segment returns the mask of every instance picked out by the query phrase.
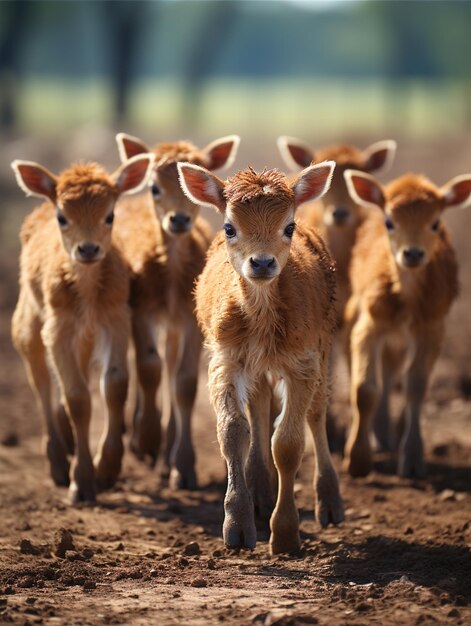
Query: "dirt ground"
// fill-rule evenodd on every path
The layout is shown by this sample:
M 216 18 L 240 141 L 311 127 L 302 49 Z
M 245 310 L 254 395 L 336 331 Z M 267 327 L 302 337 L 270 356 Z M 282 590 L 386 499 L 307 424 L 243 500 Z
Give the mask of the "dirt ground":
M 462 269 L 463 294 L 449 317 L 447 337 L 422 414 L 429 477 L 421 482 L 396 478 L 394 455 L 377 455 L 375 470 L 368 478 L 354 480 L 340 472 L 341 488 L 346 508 L 346 522 L 321 531 L 313 520 L 312 447 L 309 441 L 296 489 L 300 513 L 303 548 L 301 557 L 269 556 L 267 529 L 260 528 L 256 550 L 237 553 L 225 550 L 221 537 L 223 515 L 224 471 L 215 434 L 215 421 L 207 399 L 205 366 L 202 362 L 198 400 L 194 418 L 199 491 L 172 492 L 159 481 L 158 470 L 139 464 L 127 450 L 121 479 L 116 489 L 101 496 L 94 507 L 70 507 L 66 491 L 54 487 L 47 474 L 41 443 L 39 417 L 20 362 L 9 341 L 9 323 L 16 296 L 17 253 L 14 234 L 1 248 L 0 264 L 0 624 L 39 624 L 78 625 L 119 624 L 173 626 L 184 624 L 299 625 L 303 624 L 382 625 L 471 624 L 471 328 L 470 317 L 471 295 L 469 238 L 471 210 L 449 218 Z M 441 182 L 470 169 L 464 166 L 465 140 L 454 143 L 445 154 L 446 172 L 436 160 L 426 160 L 435 147 L 426 145 L 419 154 L 406 146 L 402 155 L 406 165 L 423 156 L 427 172 Z M 344 422 L 348 421 L 347 381 L 341 368 L 334 377 L 334 411 Z M 101 431 L 100 403 L 96 402 L 92 438 L 95 446 Z M 8 233 L 15 231 L 19 219 L 8 214 L 13 224 Z M 20 200 L 21 216 L 32 205 Z

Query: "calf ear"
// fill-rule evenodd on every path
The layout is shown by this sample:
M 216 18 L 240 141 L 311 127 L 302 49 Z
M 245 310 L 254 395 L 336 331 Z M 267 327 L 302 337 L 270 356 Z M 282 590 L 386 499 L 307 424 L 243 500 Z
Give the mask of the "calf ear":
M 344 172 L 344 176 L 348 191 L 350 196 L 355 203 L 362 206 L 371 207 L 378 207 L 384 210 L 385 200 L 382 188 L 378 181 L 372 176 L 363 172 L 349 169 Z
M 397 145 L 394 140 L 385 140 L 383 141 L 377 142 L 371 145 L 363 151 L 364 163 L 365 171 L 372 173 L 375 172 L 388 170 L 392 164 L 396 153 Z
M 298 139 L 286 136 L 280 136 L 277 140 L 278 149 L 285 164 L 290 170 L 295 171 L 299 170 L 299 167 L 304 168 L 308 167 L 311 164 L 315 157 L 313 152 L 308 145 Z
M 330 186 L 335 165 L 335 161 L 325 161 L 309 167 L 303 170 L 292 184 L 290 188 L 294 191 L 295 197 L 295 205 L 296 207 L 305 202 L 319 199 L 327 192 Z
M 202 150 L 207 157 L 207 170 L 213 170 L 223 168 L 225 169 L 230 167 L 234 162 L 240 142 L 240 137 L 237 135 L 231 135 L 216 140 L 212 142 Z
M 142 190 L 146 184 L 151 173 L 154 162 L 154 154 L 144 154 L 142 155 L 137 155 L 123 163 L 114 173 L 112 176 L 119 194 L 133 193 Z
M 151 150 L 139 139 L 125 133 L 118 133 L 116 136 L 116 140 L 118 147 L 119 155 L 122 163 L 125 163 L 129 159 L 137 155 L 151 152 Z
M 465 208 L 471 201 L 471 175 L 462 175 L 454 178 L 441 188 L 441 193 L 444 200 L 446 208 Z
M 191 164 L 183 162 L 177 163 L 180 185 L 183 191 L 190 201 L 198 205 L 208 206 L 224 213 L 226 205 L 223 193 L 224 189 L 224 184 L 222 180 L 204 168 Z
M 56 188 L 57 180 L 55 176 L 46 169 L 34 162 L 15 160 L 10 164 L 15 173 L 17 183 L 27 196 L 34 196 L 43 197 L 55 203 L 56 197 Z

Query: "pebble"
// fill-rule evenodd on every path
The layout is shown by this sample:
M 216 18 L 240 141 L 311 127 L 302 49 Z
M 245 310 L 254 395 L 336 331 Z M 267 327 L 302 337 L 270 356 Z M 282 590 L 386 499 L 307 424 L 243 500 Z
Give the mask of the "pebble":
M 187 556 L 194 556 L 199 555 L 201 554 L 201 550 L 199 545 L 196 541 L 192 541 L 186 545 L 183 551 L 183 554 Z

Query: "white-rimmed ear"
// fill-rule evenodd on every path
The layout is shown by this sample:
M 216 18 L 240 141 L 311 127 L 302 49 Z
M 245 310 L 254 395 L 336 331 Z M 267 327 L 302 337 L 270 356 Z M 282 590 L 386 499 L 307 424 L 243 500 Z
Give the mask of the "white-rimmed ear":
M 139 139 L 125 133 L 118 133 L 116 136 L 116 140 L 118 147 L 119 154 L 121 162 L 124 163 L 129 159 L 137 155 L 151 152 L 151 150 Z
M 349 169 L 344 172 L 344 177 L 350 197 L 356 204 L 367 207 L 378 207 L 383 210 L 385 203 L 385 197 L 380 183 L 372 176 L 366 173 L 360 171 Z
M 445 185 L 441 187 L 440 191 L 445 202 L 445 208 L 464 208 L 470 204 L 471 200 L 471 175 L 461 175 L 453 178 Z
M 206 146 L 203 151 L 207 157 L 207 170 L 225 169 L 230 167 L 233 163 L 236 157 L 240 142 L 240 137 L 237 135 L 229 135 L 215 140 Z
M 365 171 L 372 173 L 380 171 L 387 171 L 391 166 L 394 160 L 397 148 L 397 143 L 393 140 L 383 140 L 372 144 L 363 151 L 364 164 Z
M 304 168 L 308 167 L 314 159 L 314 153 L 308 145 L 299 139 L 287 136 L 280 136 L 277 140 L 278 149 L 285 164 L 291 171 L 298 171 L 299 167 Z
M 55 176 L 45 168 L 35 162 L 16 160 L 10 164 L 15 173 L 16 180 L 20 188 L 25 192 L 27 196 L 35 196 L 48 199 L 55 203 L 56 197 L 56 188 L 57 180 Z
M 119 194 L 135 193 L 143 189 L 147 183 L 154 163 L 154 155 L 147 153 L 137 155 L 128 160 L 124 163 L 114 172 L 112 176 Z
M 328 190 L 330 186 L 335 165 L 335 161 L 325 161 L 318 164 L 310 166 L 302 171 L 291 185 L 291 189 L 295 192 L 295 207 L 305 202 L 317 200 L 323 196 Z
M 225 212 L 226 203 L 224 197 L 224 182 L 215 175 L 202 167 L 184 162 L 177 163 L 180 185 L 187 198 L 195 204 L 214 208 L 223 213 Z

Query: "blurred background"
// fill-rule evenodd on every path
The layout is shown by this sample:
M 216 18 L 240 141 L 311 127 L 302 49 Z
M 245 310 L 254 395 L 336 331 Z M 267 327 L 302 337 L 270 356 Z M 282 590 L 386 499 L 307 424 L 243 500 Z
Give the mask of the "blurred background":
M 158 141 L 187 138 L 202 146 L 222 135 L 237 133 L 243 138 L 235 167 L 283 166 L 274 142 L 279 134 L 298 136 L 314 147 L 329 143 L 350 141 L 363 148 L 373 141 L 394 137 L 398 142 L 397 158 L 389 177 L 411 170 L 425 173 L 440 185 L 454 176 L 471 171 L 471 2 L 450 0 L 283 0 L 49 1 L 0 1 L 0 189 L 1 195 L 0 304 L 5 326 L 2 341 L 8 337 L 9 316 L 15 301 L 19 225 L 33 205 L 16 186 L 9 164 L 14 158 L 37 160 L 55 172 L 77 159 L 97 159 L 113 170 L 119 164 L 114 135 L 118 130 L 135 134 L 151 145 Z M 434 387 L 440 386 L 441 377 L 465 398 L 471 354 L 471 289 L 470 210 L 447 215 L 461 266 L 462 296 L 452 312 L 449 334 Z M 2 386 L 8 397 L 11 381 Z

